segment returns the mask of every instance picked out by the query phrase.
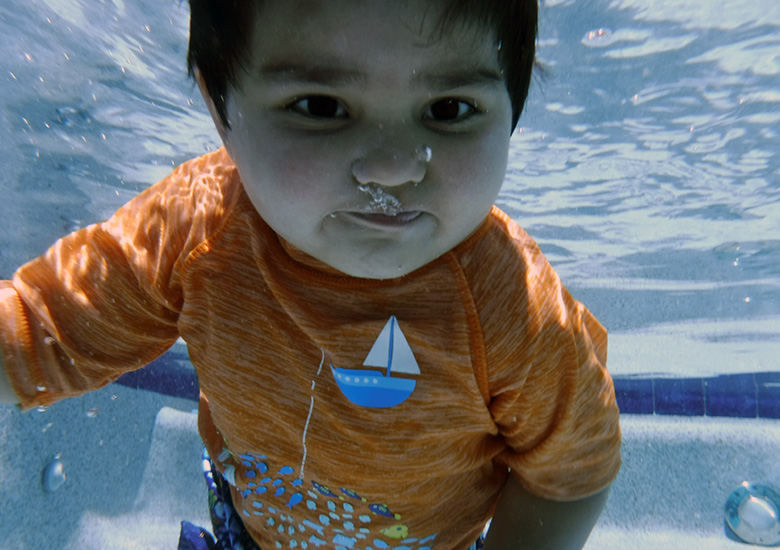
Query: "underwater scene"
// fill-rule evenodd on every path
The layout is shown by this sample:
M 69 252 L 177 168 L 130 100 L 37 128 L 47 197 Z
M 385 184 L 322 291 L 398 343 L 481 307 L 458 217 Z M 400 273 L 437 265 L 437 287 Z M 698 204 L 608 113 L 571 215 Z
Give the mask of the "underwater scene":
M 498 203 L 536 239 L 574 296 L 588 306 L 611 333 L 609 369 L 615 374 L 696 376 L 777 371 L 780 354 L 780 153 L 776 145 L 780 128 L 780 4 L 772 0 L 704 3 L 693 0 L 549 0 L 541 2 L 538 65 L 524 113 L 513 137 L 507 179 Z M 4 2 L 0 8 L 3 68 L 0 80 L 3 123 L 0 150 L 5 165 L 0 180 L 6 229 L 0 236 L 0 266 L 5 277 L 64 233 L 100 220 L 183 161 L 218 147 L 220 142 L 196 88 L 186 75 L 187 4 L 179 1 L 124 0 L 33 0 Z
M 649 535 L 647 548 L 721 549 L 722 533 L 723 500 L 744 479 L 767 481 L 765 472 L 775 472 L 780 432 L 772 419 L 780 418 L 780 83 L 780 1 L 770 0 L 541 0 L 537 66 L 526 106 L 512 140 L 506 182 L 496 203 L 533 236 L 574 297 L 585 304 L 610 332 L 608 367 L 615 378 L 620 408 L 627 416 L 623 484 L 616 487 L 605 517 L 619 527 L 694 529 L 686 536 Z M 0 5 L 0 158 L 4 159 L 0 180 L 0 274 L 6 278 L 64 234 L 101 220 L 183 162 L 221 146 L 203 101 L 186 72 L 188 6 L 181 0 L 4 0 Z M 179 520 L 209 522 L 199 461 L 201 446 L 192 412 L 199 388 L 181 343 L 159 361 L 109 387 L 38 412 L 0 408 L 0 487 L 5 510 L 0 516 L 0 548 L 28 549 L 53 548 L 157 548 L 158 533 L 177 532 Z M 635 535 L 613 538 L 610 532 L 588 548 L 623 548 L 640 540 Z M 630 524 L 621 513 L 646 500 Z M 345 379 L 344 386 L 358 401 L 363 390 Z M 660 478 L 691 463 L 687 473 Z M 692 417 L 694 425 L 682 424 L 673 415 Z M 390 350 L 403 344 L 389 335 Z

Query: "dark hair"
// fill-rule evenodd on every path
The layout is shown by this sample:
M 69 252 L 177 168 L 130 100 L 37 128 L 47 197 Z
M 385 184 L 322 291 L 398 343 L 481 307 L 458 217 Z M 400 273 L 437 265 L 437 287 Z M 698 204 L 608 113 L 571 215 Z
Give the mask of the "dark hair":
M 189 49 L 187 59 L 189 75 L 193 76 L 196 68 L 200 71 L 207 91 L 223 123 L 228 124 L 226 113 L 226 98 L 229 87 L 237 84 L 237 72 L 249 58 L 254 17 L 258 14 L 263 0 L 189 0 L 191 15 Z M 443 35 L 459 24 L 480 24 L 494 31 L 500 51 L 499 56 L 512 105 L 512 130 L 516 126 L 526 98 L 534 65 L 538 12 L 538 0 L 450 0 L 441 13 L 438 29 Z

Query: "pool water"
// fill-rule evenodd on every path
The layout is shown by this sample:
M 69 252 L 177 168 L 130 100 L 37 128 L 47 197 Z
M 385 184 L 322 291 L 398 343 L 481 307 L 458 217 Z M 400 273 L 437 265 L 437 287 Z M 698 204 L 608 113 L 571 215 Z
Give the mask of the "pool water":
M 611 330 L 610 369 L 617 375 L 708 377 L 712 375 L 780 371 L 780 152 L 776 145 L 780 132 L 780 5 L 774 0 L 743 0 L 703 3 L 696 0 L 545 0 L 541 8 L 538 70 L 521 123 L 513 138 L 506 184 L 498 203 L 536 238 L 568 287 Z M 219 141 L 203 104 L 184 70 L 188 18 L 186 2 L 143 0 L 13 0 L 0 5 L 0 30 L 6 38 L 0 45 L 3 126 L 0 153 L 5 162 L 0 180 L 6 229 L 0 237 L 0 267 L 6 276 L 65 232 L 102 219 L 141 190 L 165 176 L 178 163 L 218 147 Z
M 780 4 L 772 0 L 721 2 L 674 0 L 619 0 L 590 2 L 548 1 L 541 15 L 539 57 L 548 68 L 536 81 L 520 135 L 515 136 L 508 183 L 500 203 L 534 235 L 574 294 L 585 302 L 611 331 L 609 369 L 618 374 L 666 374 L 700 376 L 780 370 L 780 151 L 775 144 L 780 134 Z

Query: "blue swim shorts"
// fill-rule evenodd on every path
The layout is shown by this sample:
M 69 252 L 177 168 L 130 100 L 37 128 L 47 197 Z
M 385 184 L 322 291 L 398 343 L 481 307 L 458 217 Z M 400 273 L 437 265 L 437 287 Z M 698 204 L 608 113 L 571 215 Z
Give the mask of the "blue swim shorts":
M 242 521 L 233 505 L 229 484 L 214 466 L 205 448 L 203 454 L 203 472 L 208 491 L 208 499 L 210 514 L 214 536 L 204 529 L 186 521 L 182 521 L 178 550 L 261 550 L 246 530 Z

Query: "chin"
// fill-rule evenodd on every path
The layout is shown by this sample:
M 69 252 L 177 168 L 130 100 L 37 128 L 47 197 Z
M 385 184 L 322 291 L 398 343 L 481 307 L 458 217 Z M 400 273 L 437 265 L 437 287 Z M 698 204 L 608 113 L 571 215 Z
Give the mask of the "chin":
M 350 276 L 358 278 L 381 280 L 385 280 L 397 278 L 411 273 L 415 269 L 410 269 L 398 268 L 394 269 L 390 268 L 377 268 L 365 266 L 356 266 L 346 269 L 341 269 L 339 270 Z
M 332 266 L 350 276 L 368 279 L 383 280 L 392 279 L 404 276 L 418 269 L 432 260 L 412 262 L 405 261 L 394 264 L 391 262 L 371 262 L 370 260 L 350 262 L 340 266 L 334 265 Z

